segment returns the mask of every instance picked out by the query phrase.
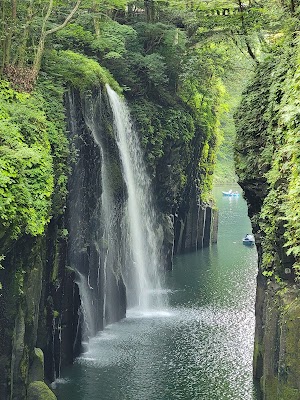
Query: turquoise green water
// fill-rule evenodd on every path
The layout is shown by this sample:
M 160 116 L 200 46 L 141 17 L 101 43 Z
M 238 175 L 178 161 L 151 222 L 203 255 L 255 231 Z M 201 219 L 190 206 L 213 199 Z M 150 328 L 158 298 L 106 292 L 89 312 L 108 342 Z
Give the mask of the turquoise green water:
M 166 293 L 169 297 L 170 307 L 160 312 L 140 313 L 131 309 L 126 319 L 118 323 L 109 326 L 91 341 L 88 351 L 79 358 L 73 366 L 64 370 L 56 391 L 59 400 L 218 400 L 256 400 L 252 379 L 252 361 L 254 326 L 254 311 L 256 266 L 257 258 L 255 249 L 241 245 L 244 234 L 251 232 L 245 202 L 242 197 L 234 198 L 222 197 L 221 188 L 215 190 L 220 214 L 218 244 L 207 249 L 177 257 L 175 261 L 174 269 L 167 278 L 167 288 Z

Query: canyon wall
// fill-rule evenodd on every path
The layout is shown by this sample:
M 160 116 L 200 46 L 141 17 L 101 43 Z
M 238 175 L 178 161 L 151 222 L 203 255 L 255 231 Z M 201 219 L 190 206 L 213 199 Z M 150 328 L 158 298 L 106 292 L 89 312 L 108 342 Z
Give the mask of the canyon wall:
M 299 274 L 299 121 L 299 44 L 293 39 L 289 39 L 256 68 L 255 76 L 243 96 L 242 104 L 235 118 L 238 132 L 236 146 L 236 163 L 239 182 L 243 189 L 247 202 L 258 252 L 259 266 L 257 282 L 255 342 L 254 359 L 254 376 L 259 384 L 262 400 L 287 400 L 300 399 L 299 367 L 300 363 L 299 345 L 300 341 Z

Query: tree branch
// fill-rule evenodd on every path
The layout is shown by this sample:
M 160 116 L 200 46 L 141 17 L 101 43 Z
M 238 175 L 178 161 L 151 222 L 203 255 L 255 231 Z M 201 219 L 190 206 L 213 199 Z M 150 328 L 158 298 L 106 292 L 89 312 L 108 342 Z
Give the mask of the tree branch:
M 67 25 L 74 15 L 78 9 L 82 0 L 77 0 L 77 1 L 74 7 L 70 13 L 66 18 L 62 24 L 45 32 L 45 36 L 49 35 L 50 34 L 54 33 L 62 29 Z M 53 2 L 53 0 L 50 1 Z
M 53 0 L 50 0 L 49 3 L 48 9 L 44 19 L 43 20 L 42 29 L 42 33 L 45 29 L 46 23 L 48 20 L 52 12 L 53 6 Z
M 242 0 L 238 0 L 239 9 L 241 17 L 241 21 L 242 33 L 243 33 L 248 53 L 253 60 L 258 64 L 258 61 L 251 47 L 247 37 L 247 32 L 246 25 L 243 12 L 244 12 L 244 7 L 242 2 L 240 1 Z
M 74 7 L 62 24 L 59 25 L 54 28 L 47 30 L 46 29 L 46 24 L 51 14 L 53 7 L 53 0 L 49 0 L 49 4 L 47 12 L 43 21 L 42 29 L 37 50 L 33 64 L 33 69 L 35 73 L 36 78 L 38 74 L 40 69 L 45 45 L 46 38 L 47 36 L 56 32 L 64 28 L 68 23 L 77 11 L 82 0 L 77 0 L 77 1 Z

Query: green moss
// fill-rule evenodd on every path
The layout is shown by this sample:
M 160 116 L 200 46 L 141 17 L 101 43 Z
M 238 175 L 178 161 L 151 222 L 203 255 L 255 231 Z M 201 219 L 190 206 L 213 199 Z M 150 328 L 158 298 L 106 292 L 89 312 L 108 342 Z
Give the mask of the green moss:
M 53 245 L 54 247 L 52 251 L 53 251 L 52 267 L 51 280 L 53 282 L 54 282 L 58 279 L 59 269 L 59 262 L 60 258 L 59 249 L 59 243 L 56 239 Z
M 44 355 L 43 351 L 39 348 L 35 348 L 34 350 L 34 354 L 35 356 L 42 365 L 44 364 Z
M 258 368 L 258 363 L 259 363 L 262 356 L 262 346 L 256 339 L 254 343 L 253 361 L 253 370 L 256 372 Z
M 35 381 L 30 384 L 28 388 L 27 395 L 27 400 L 57 400 L 56 396 L 55 395 L 48 387 L 44 382 L 40 381 Z
M 282 331 L 284 336 L 285 348 L 284 366 L 286 374 L 286 383 L 293 387 L 297 386 L 300 374 L 300 308 L 300 299 L 296 298 L 295 300 L 291 302 L 289 306 L 286 307 L 284 312 L 282 324 L 283 324 Z
M 121 170 L 117 160 L 111 160 L 113 159 L 109 160 L 108 171 L 110 182 L 109 182 L 111 189 L 115 195 L 118 195 L 123 189 L 124 191 L 124 183 Z
M 23 352 L 23 355 L 20 364 L 20 374 L 23 381 L 26 382 L 28 374 L 29 364 L 29 353 L 28 346 L 25 345 Z
M 12 90 L 6 82 L 1 81 L 0 98 L 0 129 L 1 133 L 0 148 L 0 226 L 11 231 L 11 236 L 16 237 L 22 232 L 34 235 L 41 234 L 50 218 L 51 196 L 54 188 L 53 175 L 53 169 L 46 117 L 35 96 L 20 97 L 18 93 Z
M 279 387 L 278 392 L 279 393 L 278 398 L 280 400 L 300 400 L 300 390 L 296 389 L 294 389 L 286 385 L 282 385 L 282 383 Z
M 298 290 L 293 286 L 286 285 L 283 289 L 278 289 L 275 295 L 271 293 L 269 288 L 268 296 L 269 300 L 266 303 L 266 317 L 264 329 L 264 348 L 255 341 L 254 352 L 254 369 L 256 376 L 268 371 L 268 375 L 264 375 L 261 379 L 261 387 L 266 400 L 300 400 L 299 380 L 300 368 L 299 360 L 300 356 L 300 300 L 298 297 Z M 279 327 L 277 339 L 276 334 L 276 327 Z M 264 361 L 261 365 L 257 366 L 260 361 Z M 263 356 L 263 360 L 258 359 Z M 275 348 L 279 351 L 274 352 Z
M 276 377 L 272 376 L 266 376 L 268 377 L 263 376 L 262 378 L 261 385 L 263 389 L 264 395 L 264 400 L 278 400 L 278 380 Z M 279 399 L 282 400 L 289 400 L 287 399 Z
M 121 94 L 122 90 L 109 71 L 101 66 L 98 62 L 84 55 L 68 50 L 57 51 L 53 50 L 47 54 L 44 69 L 47 73 L 58 78 L 64 83 L 68 83 L 83 91 L 102 85 L 109 84 L 117 93 Z

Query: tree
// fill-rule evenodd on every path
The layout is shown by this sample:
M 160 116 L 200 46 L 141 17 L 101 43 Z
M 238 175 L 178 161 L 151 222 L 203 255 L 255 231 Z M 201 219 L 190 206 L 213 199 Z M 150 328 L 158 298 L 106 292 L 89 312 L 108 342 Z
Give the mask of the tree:
M 64 28 L 70 21 L 80 6 L 81 0 L 77 0 L 74 6 L 66 17 L 62 23 L 50 29 L 47 29 L 47 23 L 53 11 L 54 5 L 54 0 L 49 0 L 48 7 L 45 17 L 43 18 L 38 46 L 33 63 L 33 68 L 35 76 L 38 74 L 41 66 L 41 62 L 43 55 L 45 46 L 45 42 L 47 37 Z
M 35 81 L 41 67 L 41 63 L 45 48 L 45 43 L 47 38 L 65 27 L 71 20 L 79 8 L 82 0 L 76 0 L 74 4 L 70 7 L 67 1 L 47 0 L 28 0 L 27 2 L 15 0 L 3 0 L 0 11 L 1 21 L 1 33 L 2 39 L 1 44 L 2 66 L 2 70 L 11 80 L 20 82 L 27 79 L 28 83 L 27 88 L 30 87 L 29 81 Z M 62 16 L 66 11 L 66 16 Z

